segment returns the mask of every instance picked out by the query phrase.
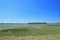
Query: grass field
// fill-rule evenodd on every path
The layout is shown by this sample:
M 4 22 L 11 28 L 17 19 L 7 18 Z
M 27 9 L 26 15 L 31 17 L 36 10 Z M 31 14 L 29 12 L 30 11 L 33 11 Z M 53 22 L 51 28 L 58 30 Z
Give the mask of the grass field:
M 6 36 L 0 37 L 0 40 L 60 40 L 60 34 L 56 34 L 52 35 L 45 35 L 33 36 Z
M 13 29 L 4 30 L 0 31 L 0 40 L 14 40 L 12 39 L 17 40 L 60 40 L 60 26 L 45 26 L 40 28 L 32 27 L 33 26 L 26 27 L 28 26 L 24 27 L 15 26 L 17 27 L 8 26 L 10 27 L 6 26 L 0 26 L 0 28 L 11 28 Z

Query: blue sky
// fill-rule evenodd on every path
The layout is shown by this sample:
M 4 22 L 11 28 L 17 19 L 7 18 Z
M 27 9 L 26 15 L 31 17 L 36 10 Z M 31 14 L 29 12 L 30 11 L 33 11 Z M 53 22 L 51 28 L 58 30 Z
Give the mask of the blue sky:
M 0 23 L 19 23 L 32 22 L 60 22 L 60 0 L 0 0 Z

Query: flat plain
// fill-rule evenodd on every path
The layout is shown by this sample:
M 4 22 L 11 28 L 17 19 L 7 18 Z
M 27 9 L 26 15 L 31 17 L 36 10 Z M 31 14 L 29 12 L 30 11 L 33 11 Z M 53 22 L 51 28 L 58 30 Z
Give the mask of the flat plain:
M 60 40 L 60 26 L 55 26 L 57 25 L 53 26 L 47 26 L 49 25 L 38 28 L 33 26 L 27 26 L 23 27 L 17 26 L 0 26 L 0 28 L 9 28 L 11 29 L 1 30 L 0 33 L 0 40 Z

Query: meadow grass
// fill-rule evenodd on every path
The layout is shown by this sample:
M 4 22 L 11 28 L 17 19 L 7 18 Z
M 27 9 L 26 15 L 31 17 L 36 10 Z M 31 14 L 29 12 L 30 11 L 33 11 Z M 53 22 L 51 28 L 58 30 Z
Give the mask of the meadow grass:
M 0 31 L 0 40 L 60 40 L 60 26 L 49 26 L 39 27 L 27 26 L 21 27 L 23 26 L 0 26 L 0 28 L 11 28 L 9 29 L 8 29 Z
M 13 29 L 9 29 L 0 31 L 0 36 L 27 36 L 31 35 L 34 36 L 45 35 L 56 34 L 60 34 L 60 26 L 46 26 L 39 28 L 33 27 L 31 26 L 27 27 L 29 26 L 24 27 L 16 26 L 15 27 L 9 26 L 5 26 L 1 27 L 0 25 L 0 28 L 11 28 Z

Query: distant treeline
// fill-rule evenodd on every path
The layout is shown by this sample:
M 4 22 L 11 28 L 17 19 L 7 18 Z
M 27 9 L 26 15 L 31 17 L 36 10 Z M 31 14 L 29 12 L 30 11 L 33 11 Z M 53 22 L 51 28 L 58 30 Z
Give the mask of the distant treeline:
M 41 22 L 32 22 L 30 23 L 0 23 L 0 25 L 6 25 L 6 24 L 10 25 L 14 25 L 19 24 L 17 25 L 22 24 L 60 24 L 60 22 L 58 23 L 53 23 Z
M 45 22 L 34 22 L 32 23 L 27 23 L 30 24 L 48 24 Z

